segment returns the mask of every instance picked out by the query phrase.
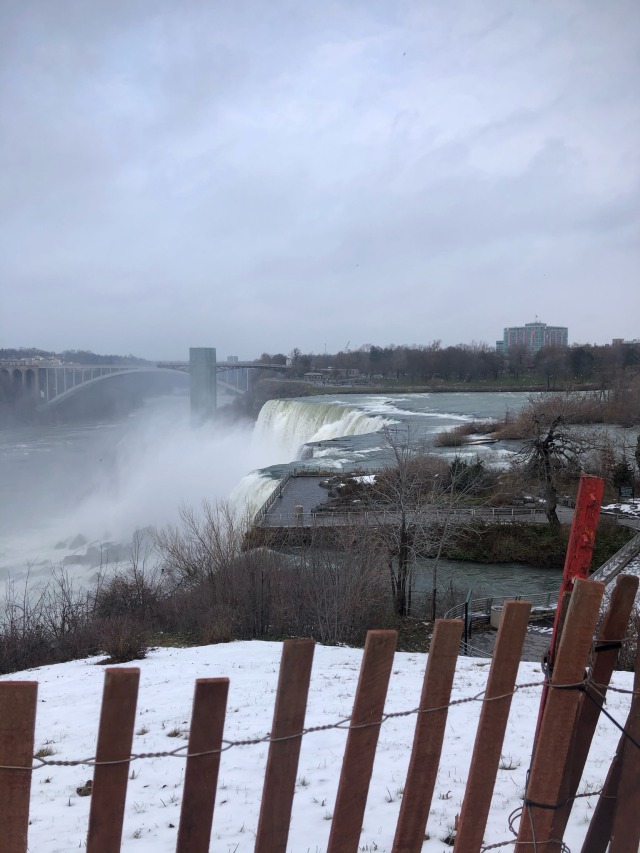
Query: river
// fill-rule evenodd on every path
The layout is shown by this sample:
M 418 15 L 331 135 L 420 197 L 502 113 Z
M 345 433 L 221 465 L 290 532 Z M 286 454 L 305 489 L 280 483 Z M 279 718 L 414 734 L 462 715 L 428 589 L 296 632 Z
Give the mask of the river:
M 379 431 L 385 426 L 407 428 L 429 440 L 439 431 L 471 419 L 500 418 L 523 407 L 530 395 L 515 393 L 473 393 L 323 396 L 267 402 L 254 426 L 191 428 L 186 396 L 156 398 L 127 418 L 114 422 L 50 426 L 33 426 L 0 430 L 0 579 L 45 578 L 61 566 L 81 583 L 90 583 L 104 564 L 125 563 L 134 531 L 178 522 L 180 506 L 199 506 L 203 500 L 231 499 L 238 508 L 257 509 L 291 466 L 374 469 L 384 463 L 387 455 Z M 446 564 L 441 577 L 456 575 L 461 584 L 482 587 L 496 594 L 544 591 L 558 582 L 560 573 L 512 565 L 482 566 Z M 507 445 L 495 444 L 438 453 L 480 455 L 491 463 L 502 464 L 514 450 Z

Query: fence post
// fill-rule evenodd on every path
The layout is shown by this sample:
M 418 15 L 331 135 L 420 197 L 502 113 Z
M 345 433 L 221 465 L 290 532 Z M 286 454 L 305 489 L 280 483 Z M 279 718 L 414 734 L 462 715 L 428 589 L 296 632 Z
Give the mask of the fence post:
M 623 735 L 621 747 L 621 758 L 620 781 L 615 806 L 611 840 L 609 849 L 610 853 L 625 853 L 630 850 L 637 850 L 640 840 L 640 822 L 638 815 L 640 808 L 640 775 L 638 771 L 638 756 L 633 751 L 636 747 Z M 625 730 L 636 742 L 640 741 L 640 644 L 638 644 L 635 663 L 634 692 L 626 724 Z
M 523 645 L 527 629 L 531 605 L 525 601 L 506 601 L 504 606 L 493 655 L 479 721 L 454 849 L 454 853 L 477 853 L 481 846 L 492 799 L 500 757 Z
M 637 756 L 630 751 L 633 746 L 622 733 L 604 785 L 592 817 L 582 849 L 582 853 L 605 853 L 611 841 L 610 853 L 623 853 L 638 849 L 638 812 L 640 804 L 640 797 Z M 624 731 L 640 741 L 640 644 L 637 644 L 634 683 L 634 693 Z
M 573 797 L 577 792 L 610 680 L 617 660 L 619 647 L 616 643 L 624 637 L 638 587 L 638 576 L 618 576 L 595 649 L 595 661 L 589 673 L 589 681 L 586 688 L 592 699 L 583 696 L 579 708 L 570 755 L 570 761 L 567 765 L 566 778 L 562 787 L 562 796 L 567 802 L 555 813 L 551 835 L 555 838 L 562 838 L 572 809 Z M 598 685 L 595 691 L 592 684 Z
M 516 845 L 516 853 L 530 853 L 532 844 L 537 839 L 539 853 L 543 853 L 558 846 L 545 843 L 550 839 L 553 819 L 560 793 L 564 771 L 571 743 L 573 729 L 582 692 L 577 689 L 565 689 L 570 685 L 582 685 L 604 588 L 602 583 L 577 578 L 571 597 L 551 680 L 551 686 L 545 706 L 534 750 L 531 770 L 526 792 Z
M 124 811 L 140 672 L 139 668 L 107 668 L 105 677 L 92 789 L 87 844 L 87 853 L 119 853 L 123 828 Z
M 206 853 L 209 849 L 219 766 L 229 682 L 227 678 L 196 679 L 188 746 L 188 754 L 176 851 L 180 853 Z
M 264 783 L 255 849 L 255 853 L 285 853 L 287 844 L 297 770 L 302 738 L 315 643 L 310 639 L 294 639 L 284 641 L 271 735 L 273 739 L 270 744 Z M 288 738 L 278 742 L 277 738 Z
M 463 625 L 460 620 L 437 620 L 430 647 L 423 685 L 411 756 L 393 846 L 393 853 L 419 853 L 422 847 L 441 754 L 448 709 Z
M 384 706 L 397 638 L 397 632 L 388 630 L 368 631 L 360 674 L 343 761 L 327 853 L 357 853 Z
M 0 683 L 0 765 L 26 769 L 0 769 L 0 823 L 3 840 L 1 846 L 3 853 L 26 853 L 29 817 L 29 807 L 34 745 L 34 736 L 38 683 L 33 681 L 25 682 L 8 681 Z

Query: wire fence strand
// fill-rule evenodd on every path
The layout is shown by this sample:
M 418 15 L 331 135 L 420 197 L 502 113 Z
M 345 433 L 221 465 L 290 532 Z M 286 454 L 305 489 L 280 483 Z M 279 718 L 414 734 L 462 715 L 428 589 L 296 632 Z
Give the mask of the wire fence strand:
M 613 690 L 619 693 L 631 695 L 639 695 L 636 691 L 591 683 L 588 677 L 574 684 L 553 684 L 547 679 L 515 684 L 513 691 L 493 697 L 486 697 L 484 689 L 473 695 L 451 700 L 448 704 L 426 709 L 414 708 L 403 711 L 385 712 L 379 721 L 352 725 L 350 716 L 334 722 L 304 728 L 298 733 L 275 738 L 269 733 L 259 737 L 234 740 L 223 739 L 221 748 L 197 752 L 188 752 L 188 745 L 183 745 L 170 750 L 160 751 L 134 752 L 127 758 L 110 761 L 98 761 L 95 756 L 79 759 L 56 759 L 34 756 L 34 763 L 30 766 L 0 765 L 0 770 L 33 771 L 48 767 L 103 766 L 125 764 L 135 761 L 162 758 L 195 758 L 221 754 L 233 748 L 274 743 L 301 738 L 306 735 L 333 730 L 349 731 L 380 726 L 390 720 L 412 716 L 418 716 L 436 713 L 473 702 L 487 703 L 513 697 L 518 691 L 534 688 L 540 688 L 546 684 L 551 689 L 569 689 L 584 690 L 588 687 Z M 616 722 L 617 727 L 624 731 L 620 724 Z

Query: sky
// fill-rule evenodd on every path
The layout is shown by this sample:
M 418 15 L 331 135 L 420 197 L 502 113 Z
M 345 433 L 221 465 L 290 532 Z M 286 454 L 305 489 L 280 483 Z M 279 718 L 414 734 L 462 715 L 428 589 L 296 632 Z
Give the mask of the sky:
M 569 327 L 569 343 L 640 338 L 640 7 L 635 0 L 331 0 L 320 2 L 232 0 L 55 0 L 2 0 L 0 10 L 0 346 L 81 349 L 162 359 L 186 359 L 189 346 L 216 346 L 220 357 L 254 358 L 264 352 L 329 352 L 368 345 L 495 342 L 505 327 L 535 320 Z

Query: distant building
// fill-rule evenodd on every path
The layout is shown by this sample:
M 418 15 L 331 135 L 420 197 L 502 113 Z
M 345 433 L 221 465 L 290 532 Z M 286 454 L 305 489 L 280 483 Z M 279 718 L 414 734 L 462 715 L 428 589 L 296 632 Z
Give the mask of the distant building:
M 501 352 L 517 346 L 524 346 L 530 352 L 534 353 L 547 346 L 555 346 L 564 347 L 568 346 L 568 327 L 549 326 L 545 323 L 536 321 L 517 327 L 508 327 L 504 329 L 502 345 L 497 341 L 496 349 Z

